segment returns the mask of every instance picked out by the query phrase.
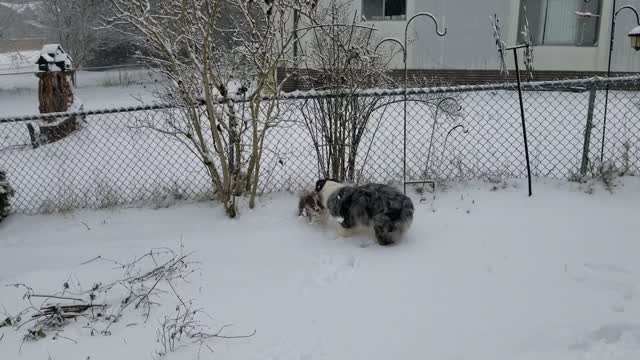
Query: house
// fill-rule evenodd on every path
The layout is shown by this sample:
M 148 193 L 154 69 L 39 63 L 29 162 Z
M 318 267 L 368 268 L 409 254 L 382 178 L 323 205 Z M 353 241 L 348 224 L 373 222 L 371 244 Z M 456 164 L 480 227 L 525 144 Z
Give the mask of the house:
M 496 0 L 353 0 L 352 9 L 362 15 L 362 23 L 375 26 L 379 37 L 394 37 L 403 40 L 407 19 L 420 12 L 431 12 L 447 30 L 446 36 L 438 37 L 435 32 L 435 24 L 426 17 L 416 18 L 410 25 L 409 38 L 415 40 L 408 48 L 407 68 L 413 73 L 431 77 L 447 77 L 446 82 L 479 82 L 498 78 L 499 62 L 490 17 L 497 14 L 502 26 L 502 38 L 509 46 L 523 41 L 521 34 L 527 21 L 534 46 L 534 64 L 537 78 L 555 78 L 591 74 L 595 72 L 606 72 L 609 52 L 610 25 L 613 12 L 613 0 Z M 612 72 L 640 72 L 640 53 L 631 49 L 627 33 L 637 26 L 633 11 L 625 10 L 617 17 L 615 44 L 612 56 Z M 391 65 L 400 70 L 403 66 L 401 55 L 397 55 Z M 512 55 L 508 57 L 508 68 L 514 69 Z M 628 4 L 618 1 L 617 8 Z

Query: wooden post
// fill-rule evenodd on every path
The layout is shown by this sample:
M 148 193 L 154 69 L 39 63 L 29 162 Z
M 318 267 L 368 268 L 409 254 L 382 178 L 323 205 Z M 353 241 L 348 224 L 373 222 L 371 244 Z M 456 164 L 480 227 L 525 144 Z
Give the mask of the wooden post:
M 42 72 L 35 74 L 39 79 L 38 93 L 39 103 L 39 109 L 40 113 L 64 112 L 68 111 L 74 100 L 74 96 L 71 87 L 70 79 L 68 74 L 64 72 Z
M 588 110 L 585 130 L 584 135 L 584 140 L 582 158 L 580 171 L 580 175 L 583 177 L 587 174 L 589 163 L 589 157 L 591 138 L 591 134 L 593 127 L 593 121 L 597 87 L 595 82 L 591 84 L 589 95 L 588 106 Z

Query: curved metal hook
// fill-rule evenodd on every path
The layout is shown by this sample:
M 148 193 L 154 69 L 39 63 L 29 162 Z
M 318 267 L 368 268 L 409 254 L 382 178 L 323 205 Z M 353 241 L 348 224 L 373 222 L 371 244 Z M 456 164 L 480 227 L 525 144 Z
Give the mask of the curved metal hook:
M 400 46 L 403 51 L 403 53 L 405 52 L 405 48 L 402 42 L 396 38 L 387 37 L 389 38 L 385 38 L 378 42 L 378 43 L 374 49 L 374 52 L 377 52 L 378 48 L 382 43 L 389 42 L 393 42 Z
M 468 133 L 469 131 L 462 123 L 451 128 L 447 134 L 443 145 L 443 156 L 444 154 L 444 150 L 446 149 L 446 145 L 449 137 L 453 131 L 459 128 L 462 128 L 463 131 L 461 132 L 464 134 Z
M 436 34 L 441 37 L 445 36 L 447 33 L 447 29 L 445 26 L 443 31 L 440 31 L 440 26 L 438 21 L 435 17 L 435 16 L 430 13 L 426 12 L 422 12 L 414 15 L 408 20 L 406 25 L 405 28 L 405 34 L 408 32 L 408 28 L 411 22 L 416 18 L 423 16 L 425 16 L 433 20 L 435 24 L 436 28 Z
M 407 53 L 406 49 L 404 45 L 401 41 L 396 38 L 394 38 L 388 37 L 390 38 L 385 38 L 378 42 L 378 43 L 374 49 L 374 53 L 377 53 L 377 51 L 380 45 L 386 42 L 391 42 L 395 43 L 400 46 L 401 50 L 402 48 L 403 62 L 405 62 L 406 61 Z
M 458 107 L 457 111 L 461 111 L 463 108 L 458 102 L 456 98 L 450 96 L 448 97 L 444 97 L 439 100 L 436 105 L 436 110 L 434 120 L 434 122 L 438 122 L 439 112 L 445 102 L 446 101 L 450 100 L 454 102 L 458 105 Z
M 433 126 L 432 127 L 432 131 L 429 144 L 429 148 L 426 161 L 425 166 L 428 167 L 430 162 L 430 159 L 433 147 L 433 143 L 435 132 L 436 126 L 438 123 L 439 112 L 443 104 L 448 100 L 452 100 L 458 104 L 458 111 L 462 111 L 462 108 L 454 97 L 444 97 L 437 102 L 436 107 Z M 447 134 L 447 138 L 451 132 L 451 131 Z M 446 137 L 445 139 L 445 147 L 446 145 Z M 463 126 L 462 124 L 457 126 Z
M 461 132 L 464 134 L 468 133 L 469 131 L 463 124 L 459 124 L 450 129 L 445 138 L 445 140 L 443 146 L 441 157 L 441 161 L 445 160 L 444 159 L 444 155 L 446 150 L 446 146 L 448 141 L 448 139 L 452 132 L 457 129 L 462 128 L 463 131 Z
M 627 9 L 631 10 L 635 14 L 637 25 L 640 26 L 640 15 L 637 10 L 633 6 L 629 5 L 625 5 L 627 6 L 623 6 L 617 10 L 616 11 L 614 14 L 614 18 L 618 16 L 619 13 L 624 10 Z

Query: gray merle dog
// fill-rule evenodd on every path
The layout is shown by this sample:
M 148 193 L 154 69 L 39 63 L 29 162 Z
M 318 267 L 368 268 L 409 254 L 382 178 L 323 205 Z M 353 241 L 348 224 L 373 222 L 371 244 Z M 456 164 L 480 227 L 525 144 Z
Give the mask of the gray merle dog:
M 348 236 L 359 227 L 373 228 L 377 242 L 381 245 L 391 245 L 398 241 L 411 225 L 413 220 L 414 207 L 410 198 L 391 186 L 380 184 L 368 184 L 360 186 L 352 186 L 330 179 L 317 180 L 315 191 L 319 193 L 322 206 L 329 211 L 330 215 L 339 221 L 338 233 L 343 236 Z

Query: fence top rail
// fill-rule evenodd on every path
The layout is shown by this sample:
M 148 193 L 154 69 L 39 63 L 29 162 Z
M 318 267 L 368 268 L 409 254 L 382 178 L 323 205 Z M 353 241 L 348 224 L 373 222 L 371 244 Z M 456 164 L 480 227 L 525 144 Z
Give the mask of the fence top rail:
M 528 91 L 537 90 L 559 89 L 582 86 L 586 87 L 593 85 L 603 86 L 609 84 L 633 82 L 640 82 L 640 74 L 635 75 L 604 77 L 597 76 L 585 78 L 545 81 L 523 82 L 522 85 L 523 89 Z M 301 100 L 314 98 L 327 97 L 362 96 L 391 96 L 404 95 L 405 88 L 386 89 L 382 88 L 376 89 L 364 89 L 356 91 L 317 90 L 303 91 L 296 91 L 279 96 L 279 99 L 299 99 Z M 517 88 L 517 82 L 504 82 L 499 83 L 447 86 L 420 88 L 406 88 L 407 95 L 471 92 L 478 91 L 505 90 L 512 90 Z
M 180 104 L 161 103 L 148 105 L 68 112 L 53 113 L 6 117 L 0 117 L 0 124 L 6 123 L 32 121 L 62 117 L 95 115 L 143 111 L 181 108 Z M 522 83 L 523 90 L 527 91 L 561 89 L 580 87 L 603 86 L 620 83 L 636 82 L 640 83 L 640 74 L 627 76 L 602 77 L 598 76 L 586 78 L 563 80 L 528 82 Z M 380 88 L 364 89 L 354 91 L 346 90 L 320 90 L 296 91 L 278 95 L 276 100 L 307 100 L 319 98 L 334 98 L 352 96 L 368 97 L 381 96 L 401 96 L 405 94 L 405 88 L 386 89 Z M 501 90 L 513 90 L 517 88 L 517 83 L 513 82 L 498 83 L 475 85 L 463 85 L 420 88 L 406 88 L 406 95 L 431 95 L 453 93 L 490 91 Z M 234 95 L 225 99 L 221 97 L 214 99 L 215 103 L 221 104 L 229 99 L 235 102 L 244 102 L 249 100 L 245 97 Z M 273 100 L 274 96 L 263 96 L 261 100 Z
M 149 68 L 148 64 L 144 64 L 129 64 L 115 65 L 101 66 L 89 67 L 73 68 L 70 72 L 76 72 L 81 71 L 92 72 L 101 70 L 120 69 L 131 69 L 135 70 L 138 69 Z M 0 72 L 0 76 L 6 76 L 29 75 L 34 75 L 38 72 L 35 69 L 36 65 L 33 63 L 33 70 L 29 71 L 17 71 L 13 72 L 9 70 L 5 70 L 4 72 Z
M 155 110 L 161 110 L 166 109 L 177 108 L 180 106 L 166 103 L 168 104 L 154 104 L 137 106 L 123 107 L 117 107 L 105 109 L 87 110 L 72 112 L 66 112 L 50 113 L 8 117 L 0 117 L 0 124 L 5 123 L 32 121 L 64 117 L 94 115 L 109 114 L 131 112 Z

